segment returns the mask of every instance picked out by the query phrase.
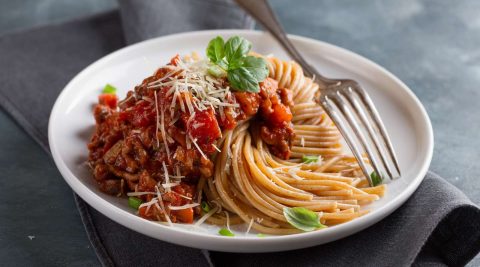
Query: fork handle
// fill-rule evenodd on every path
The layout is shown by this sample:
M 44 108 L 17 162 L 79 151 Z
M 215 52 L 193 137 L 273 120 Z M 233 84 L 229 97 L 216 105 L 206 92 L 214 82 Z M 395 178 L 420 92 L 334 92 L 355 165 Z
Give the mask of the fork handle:
M 237 4 L 250 14 L 257 21 L 261 23 L 283 47 L 294 60 L 302 67 L 305 74 L 310 77 L 314 76 L 324 84 L 329 84 L 333 81 L 321 75 L 308 63 L 290 41 L 286 35 L 286 34 L 276 17 L 267 0 L 235 0 Z

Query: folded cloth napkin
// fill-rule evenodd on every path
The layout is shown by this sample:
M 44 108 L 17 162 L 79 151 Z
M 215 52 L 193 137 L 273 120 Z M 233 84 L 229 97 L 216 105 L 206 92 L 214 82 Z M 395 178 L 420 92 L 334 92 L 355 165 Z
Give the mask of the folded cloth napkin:
M 294 266 L 341 266 L 345 265 L 372 266 L 439 265 L 464 265 L 480 251 L 480 210 L 460 191 L 433 173 L 429 173 L 416 192 L 402 207 L 382 221 L 359 233 L 335 242 L 311 248 L 279 253 L 241 254 L 206 251 L 175 245 L 150 238 L 132 231 L 110 220 L 76 197 L 77 204 L 88 235 L 101 263 L 106 266 L 157 265 L 228 266 L 275 266 L 279 265 Z M 0 38 L 0 104 L 48 153 L 47 128 L 49 113 L 57 96 L 67 82 L 83 68 L 102 56 L 125 45 L 122 22 L 124 29 L 138 29 L 133 32 L 125 32 L 128 41 L 134 42 L 151 36 L 149 32 L 140 29 L 156 26 L 161 29 L 162 25 L 150 25 L 149 17 L 155 15 L 163 17 L 174 16 L 162 22 L 167 23 L 174 20 L 180 27 L 168 28 L 167 32 L 158 29 L 157 34 L 168 34 L 170 29 L 177 31 L 211 27 L 215 25 L 229 26 L 224 24 L 204 24 L 200 21 L 190 21 L 186 16 L 176 17 L 179 13 L 174 12 L 162 1 L 143 3 L 138 6 L 129 1 L 120 1 L 122 20 L 116 11 L 65 23 L 41 27 L 27 31 L 6 35 Z M 246 28 L 252 25 L 250 20 L 238 15 L 243 21 L 238 27 Z M 221 5 L 236 12 L 232 3 L 222 1 Z M 194 0 L 196 12 L 202 12 L 202 6 Z M 130 13 L 127 9 L 134 13 L 132 21 L 128 19 Z M 187 8 L 186 0 L 178 2 Z M 198 19 L 209 19 L 199 15 Z M 210 1 L 206 5 L 210 11 Z
M 124 32 L 127 43 L 132 43 L 159 36 L 171 33 L 209 29 L 246 28 L 253 28 L 254 22 L 252 18 L 242 11 L 230 0 L 144 0 L 140 1 L 126 0 L 119 0 Z

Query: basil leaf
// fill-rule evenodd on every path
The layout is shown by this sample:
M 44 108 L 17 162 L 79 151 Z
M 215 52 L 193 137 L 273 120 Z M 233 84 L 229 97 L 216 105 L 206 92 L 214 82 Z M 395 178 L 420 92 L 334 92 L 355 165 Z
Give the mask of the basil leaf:
M 258 82 L 255 76 L 247 69 L 243 67 L 241 67 L 236 69 L 228 71 L 227 76 L 229 82 L 231 86 L 235 89 L 239 91 L 244 91 L 258 93 L 260 89 L 259 86 Z
M 208 213 L 211 209 L 209 205 L 206 201 L 202 201 L 201 204 L 201 208 L 203 212 Z
M 106 84 L 102 91 L 103 94 L 115 94 L 117 90 L 115 87 L 109 84 Z
M 285 207 L 283 210 L 283 213 L 286 219 L 290 224 L 296 228 L 307 232 L 315 230 L 320 228 L 327 227 L 320 223 L 320 218 L 318 213 L 312 211 L 306 208 L 300 207 L 289 208 Z
M 268 75 L 268 70 L 266 61 L 264 59 L 249 56 L 237 61 L 238 67 L 234 68 L 230 66 L 227 74 L 228 80 L 233 88 L 240 91 L 244 91 L 258 93 L 260 89 L 258 83 L 264 81 Z
M 247 56 L 241 60 L 241 67 L 242 67 L 246 69 L 254 76 L 257 81 L 257 82 L 261 82 L 265 80 L 267 78 L 269 71 L 267 67 L 267 62 L 262 58 L 251 56 Z
M 231 231 L 225 228 L 221 228 L 223 229 L 220 229 L 218 233 L 221 235 L 231 237 L 235 236 Z
M 216 38 L 212 39 L 209 43 L 207 47 L 206 53 L 211 62 L 216 63 L 222 60 L 225 56 L 224 45 L 224 41 L 222 37 L 218 36 Z
M 266 237 L 266 235 L 262 233 L 258 233 L 257 236 L 258 237 L 262 238 L 265 237 Z
M 319 157 L 317 156 L 313 156 L 303 155 L 302 158 L 302 162 L 305 163 L 312 163 L 317 162 Z
M 225 56 L 228 63 L 231 64 L 236 61 L 247 55 L 250 50 L 251 50 L 251 46 L 252 46 L 250 42 L 243 38 L 238 36 L 234 36 L 234 37 L 229 38 L 225 44 Z M 233 66 L 234 65 L 230 66 L 229 67 L 229 68 Z
M 383 180 L 381 176 L 379 176 L 374 170 L 370 175 L 370 177 L 372 181 L 373 186 L 376 186 L 382 183 Z
M 216 61 L 216 65 L 223 69 L 226 73 L 227 69 L 228 71 L 229 65 L 225 58 L 223 58 L 223 59 L 217 62 Z

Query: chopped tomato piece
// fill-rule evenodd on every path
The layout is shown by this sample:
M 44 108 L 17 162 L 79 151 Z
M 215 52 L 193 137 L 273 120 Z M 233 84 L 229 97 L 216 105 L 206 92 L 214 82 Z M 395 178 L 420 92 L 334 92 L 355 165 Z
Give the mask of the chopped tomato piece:
M 149 207 L 147 206 L 140 207 L 138 211 L 140 217 L 151 220 L 157 220 L 157 216 L 155 216 L 160 214 L 160 213 L 154 204 Z
M 193 208 L 189 208 L 185 209 L 172 211 L 171 212 L 172 215 L 176 216 L 177 220 L 177 221 L 185 223 L 193 223 L 193 219 L 194 215 Z
M 273 105 L 273 113 L 269 114 L 267 122 L 272 125 L 277 125 L 275 126 L 281 125 L 285 122 L 287 122 L 287 123 L 291 121 L 293 116 L 289 108 L 282 104 L 277 104 Z
M 261 99 L 259 94 L 255 93 L 245 92 L 235 92 L 234 94 L 236 99 L 239 103 L 244 113 L 248 116 L 252 116 L 256 114 L 259 108 Z
M 222 116 L 219 114 L 217 114 L 217 120 L 219 124 L 220 127 L 227 130 L 234 129 L 237 124 L 236 116 L 235 118 L 234 116 L 234 112 L 232 108 L 230 107 L 225 107 L 223 111 L 224 113 L 223 119 Z
M 106 93 L 99 95 L 98 99 L 100 104 L 108 106 L 113 109 L 115 109 L 117 106 L 118 99 L 116 95 L 114 94 L 109 93 Z
M 195 139 L 198 145 L 202 148 L 203 152 L 208 153 L 213 153 L 215 150 L 213 143 L 215 140 L 221 137 L 221 130 L 212 109 L 209 109 L 201 111 L 197 110 L 192 118 L 187 121 L 187 130 L 191 137 Z
M 120 120 L 126 120 L 131 122 L 134 126 L 141 127 L 145 127 L 150 125 L 154 123 L 156 118 L 156 112 L 155 108 L 147 101 L 144 101 L 137 104 L 129 110 L 120 112 L 119 117 Z

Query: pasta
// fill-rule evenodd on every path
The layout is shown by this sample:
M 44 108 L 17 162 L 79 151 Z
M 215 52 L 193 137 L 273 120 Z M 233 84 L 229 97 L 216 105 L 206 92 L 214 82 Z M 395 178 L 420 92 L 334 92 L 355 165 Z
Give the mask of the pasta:
M 169 223 L 189 223 L 197 226 L 205 222 L 227 228 L 219 230 L 219 234 L 232 236 L 230 225 L 245 224 L 248 232 L 253 231 L 274 235 L 292 234 L 304 231 L 312 231 L 352 220 L 369 212 L 363 206 L 379 199 L 385 192 L 385 184 L 370 188 L 355 158 L 345 152 L 340 133 L 321 107 L 315 101 L 315 95 L 319 93 L 320 86 L 304 75 L 302 69 L 298 64 L 249 52 L 250 44 L 240 37 L 231 37 L 226 44 L 220 36 L 211 41 L 207 49 L 207 59 L 201 59 L 198 54 L 181 58 L 177 54 L 167 65 L 162 67 L 128 93 L 126 98 L 119 102 L 111 85 L 106 86 L 94 110 L 96 128 L 89 145 L 89 165 L 101 191 L 118 196 L 128 196 L 129 205 L 137 210 L 138 215 L 146 219 Z
M 290 88 L 294 94 L 293 121 L 296 135 L 290 161 L 281 160 L 271 154 L 261 138 L 248 128 L 255 128 L 255 122 L 246 122 L 235 129 L 226 133 L 221 143 L 222 152 L 216 155 L 214 179 L 210 180 L 204 189 L 209 200 L 221 204 L 223 208 L 235 215 L 235 223 L 249 223 L 253 221 L 251 228 L 263 233 L 274 234 L 289 234 L 299 232 L 288 224 L 283 214 L 283 207 L 306 207 L 321 214 L 321 222 L 327 225 L 333 225 L 349 221 L 366 213 L 362 206 L 378 199 L 384 194 L 385 184 L 372 188 L 362 188 L 368 185 L 354 157 L 344 154 L 340 134 L 328 117 L 314 101 L 314 95 L 319 86 L 304 76 L 301 67 L 294 62 L 286 62 L 274 57 L 268 57 L 270 77 L 278 81 L 280 87 Z M 312 164 L 300 164 L 300 158 L 307 153 L 322 156 L 323 162 Z M 211 223 L 221 225 L 226 224 L 226 218 L 220 214 L 206 220 Z

